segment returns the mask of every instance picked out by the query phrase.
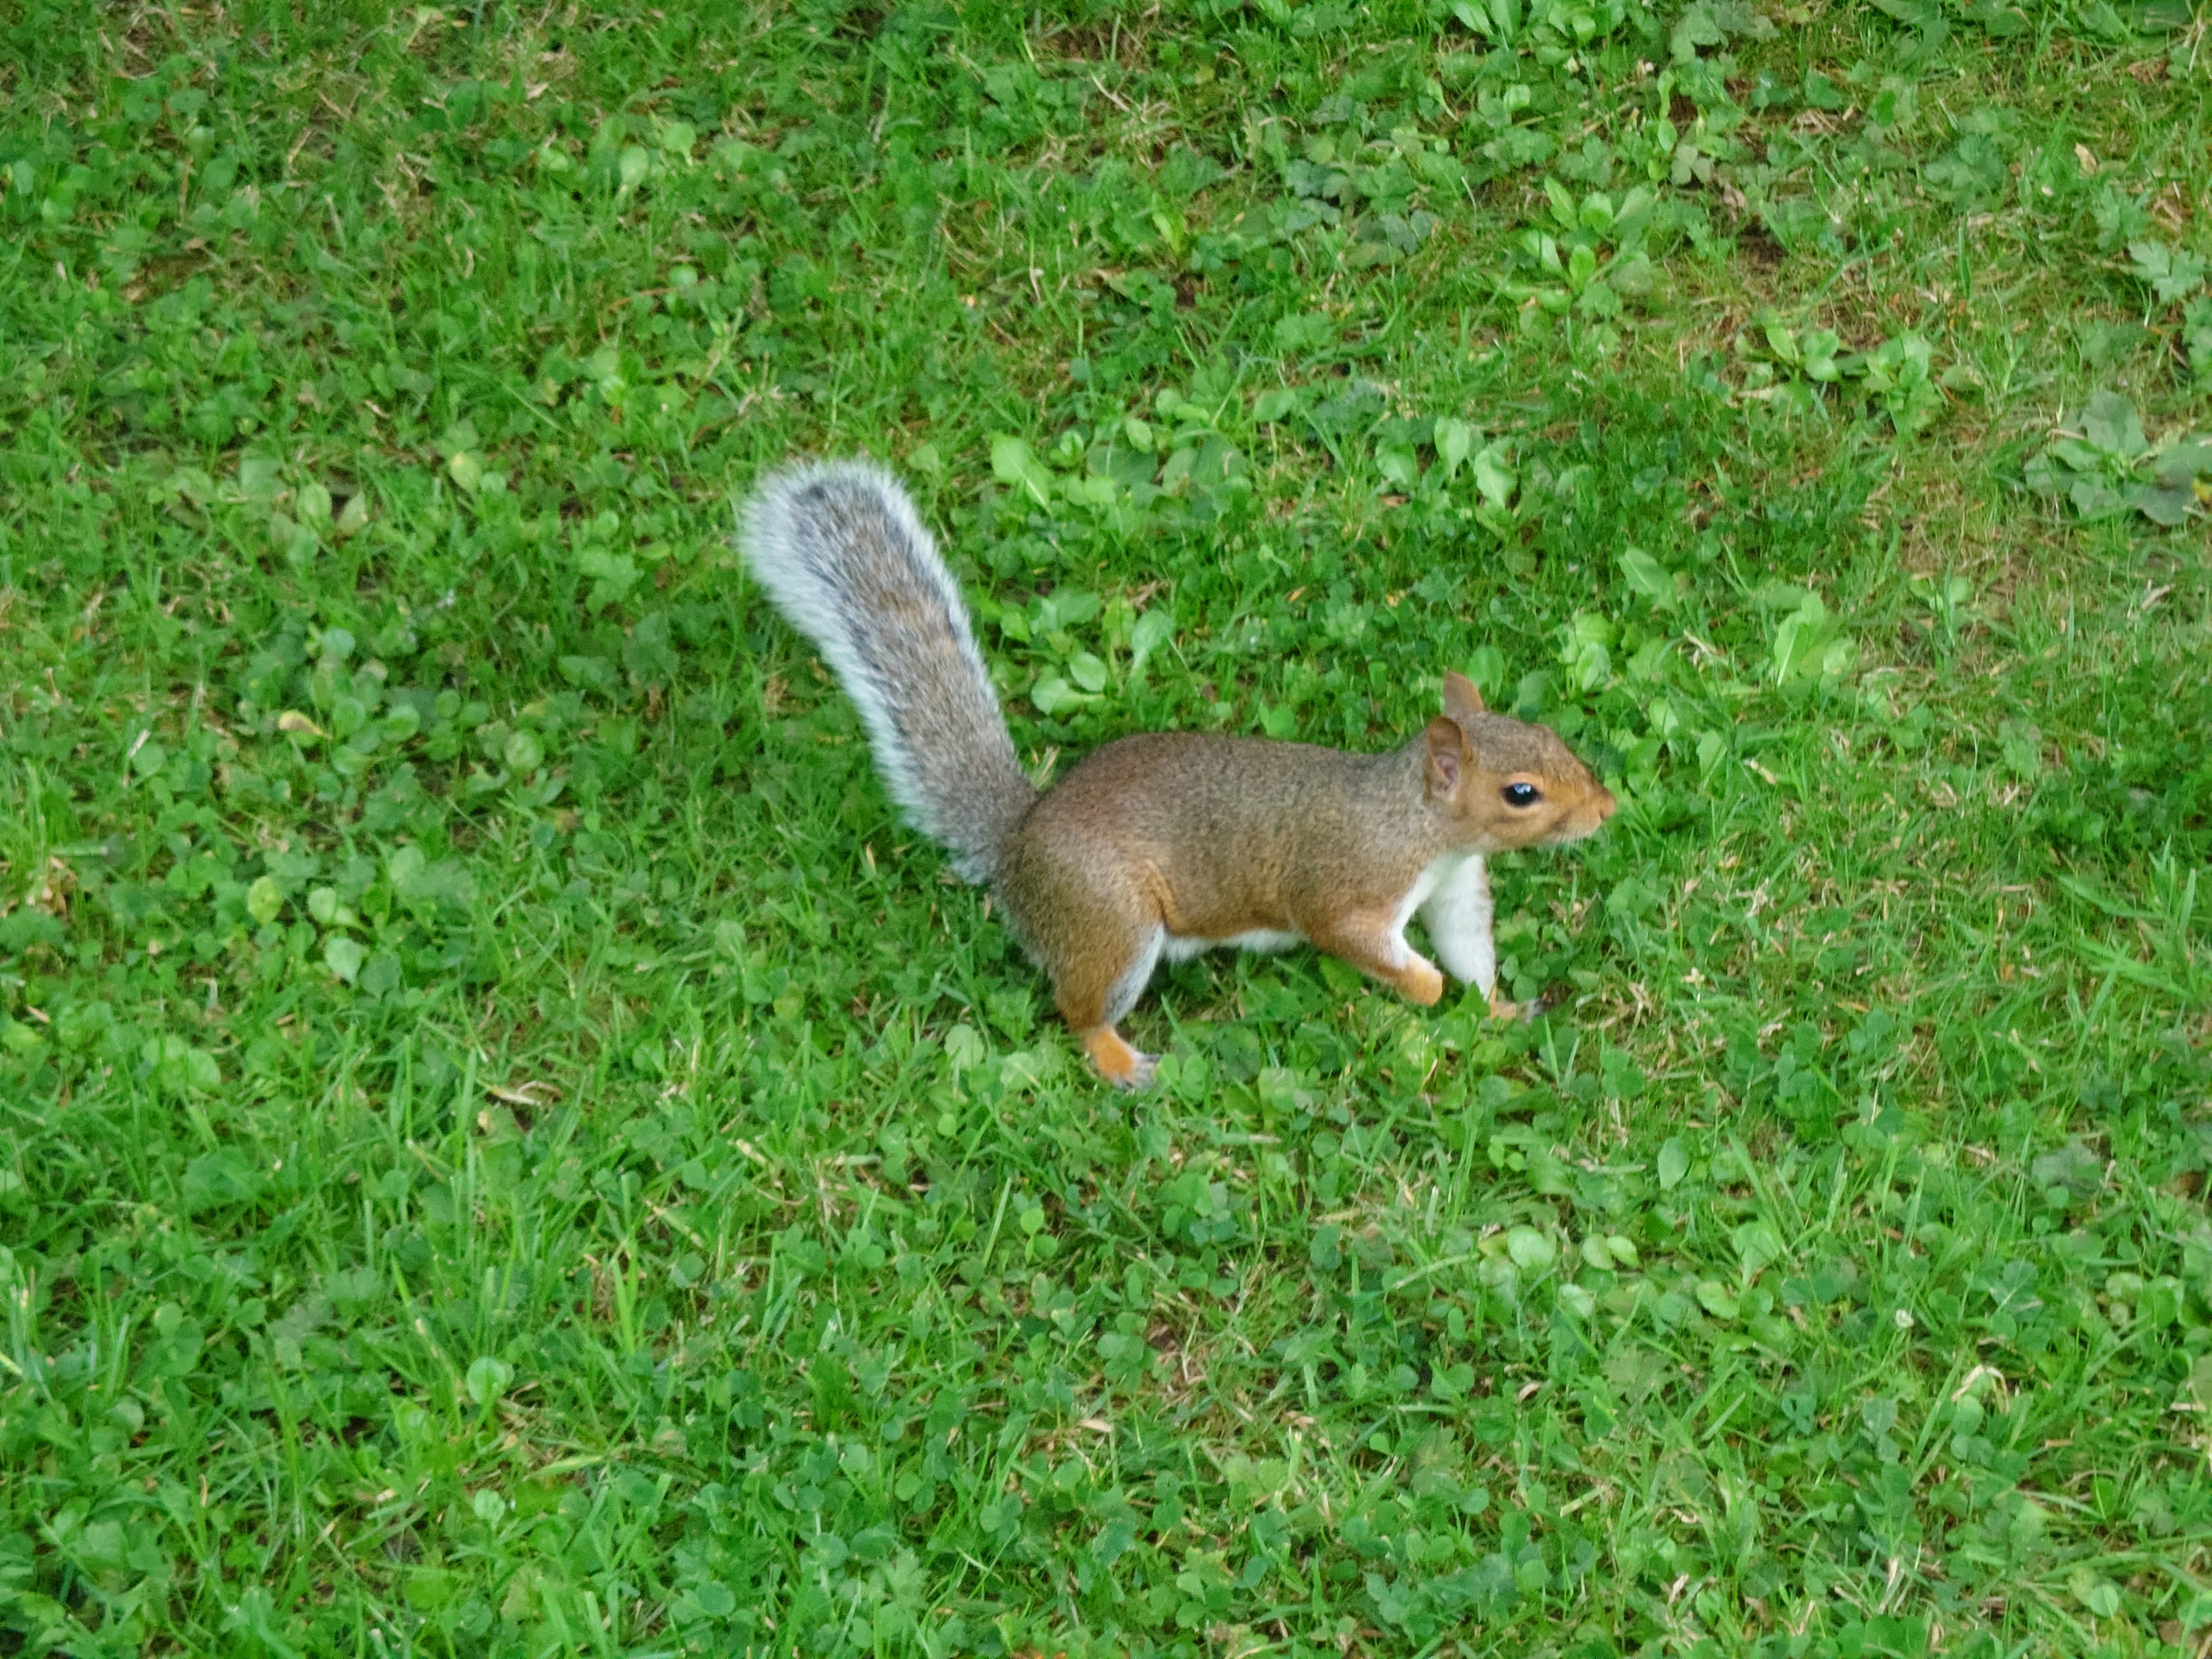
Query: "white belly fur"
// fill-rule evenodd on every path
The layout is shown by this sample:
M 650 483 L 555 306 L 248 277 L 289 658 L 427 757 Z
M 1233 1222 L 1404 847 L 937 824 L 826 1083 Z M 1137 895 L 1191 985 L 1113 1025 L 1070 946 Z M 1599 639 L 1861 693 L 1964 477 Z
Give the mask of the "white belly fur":
M 1390 929 L 1396 965 L 1405 966 L 1415 955 L 1404 941 L 1404 929 L 1417 914 L 1421 916 L 1443 968 L 1456 978 L 1478 984 L 1487 995 L 1495 981 L 1495 953 L 1491 939 L 1491 905 L 1483 860 L 1480 854 L 1453 853 L 1443 855 L 1422 870 L 1399 902 Z M 1304 934 L 1290 930 L 1256 929 L 1223 938 L 1164 934 L 1159 955 L 1168 962 L 1182 962 L 1221 946 L 1261 952 L 1279 951 L 1307 942 Z
M 1304 935 L 1291 931 L 1257 929 L 1220 939 L 1167 934 L 1164 941 L 1162 954 L 1170 962 L 1187 961 L 1209 950 L 1221 946 L 1263 952 L 1279 951 L 1305 942 Z
M 1394 920 L 1394 932 L 1401 940 L 1404 928 L 1440 889 L 1449 884 L 1472 854 L 1446 854 L 1433 861 L 1421 872 L 1401 900 Z
M 1425 891 L 1417 881 L 1418 908 L 1440 965 L 1454 977 L 1475 986 L 1487 997 L 1493 995 L 1497 977 L 1497 957 L 1492 933 L 1493 908 L 1483 859 L 1479 855 L 1454 855 L 1424 872 L 1424 880 L 1441 865 L 1450 864 Z

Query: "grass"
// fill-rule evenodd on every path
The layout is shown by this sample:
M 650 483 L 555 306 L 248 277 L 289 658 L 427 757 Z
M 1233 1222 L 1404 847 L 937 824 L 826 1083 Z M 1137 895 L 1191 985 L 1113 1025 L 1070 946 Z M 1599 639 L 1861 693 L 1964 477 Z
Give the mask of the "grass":
M 87 8 L 22 0 L 0 12 L 0 1651 L 16 1653 L 2194 1655 L 2212 1624 L 2212 594 L 2186 435 L 2212 427 L 2212 39 L 2172 4 L 1323 0 L 1091 7 Z M 1127 1029 L 1171 1059 L 1141 1099 L 1097 1086 L 988 907 L 890 815 L 848 707 L 734 566 L 732 502 L 790 453 L 859 450 L 900 465 L 961 568 L 1024 752 L 1044 768 L 1122 731 L 1175 725 L 1380 745 L 1426 718 L 1447 665 L 1571 736 L 1626 803 L 1598 841 L 1498 871 L 1509 993 L 1565 993 L 1534 1029 L 1405 1006 L 1309 954 L 1176 968 Z

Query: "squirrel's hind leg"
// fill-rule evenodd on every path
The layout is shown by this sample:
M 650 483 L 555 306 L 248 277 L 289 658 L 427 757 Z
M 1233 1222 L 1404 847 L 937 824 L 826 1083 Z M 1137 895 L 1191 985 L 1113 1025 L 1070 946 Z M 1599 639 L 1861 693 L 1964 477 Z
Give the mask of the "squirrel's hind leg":
M 1137 1002 L 1155 969 L 1164 942 L 1165 928 L 1156 921 L 1133 928 L 1115 928 L 1109 921 L 1100 927 L 1091 953 L 1063 972 L 1054 972 L 1056 999 L 1061 1013 L 1081 1036 L 1085 1049 L 1102 1074 L 1120 1089 L 1141 1088 L 1151 1081 L 1157 1060 L 1134 1048 L 1113 1029 Z
M 1140 997 L 1158 963 L 1164 940 L 1164 927 L 1158 922 L 1129 925 L 1115 917 L 1099 917 L 1082 952 L 1066 961 L 1048 961 L 1060 1012 L 1076 1032 L 1099 1072 L 1119 1088 L 1139 1088 L 1151 1081 L 1156 1059 L 1135 1049 L 1113 1029 Z
M 1151 1081 L 1156 1060 L 1129 1045 L 1114 1028 L 1139 1000 L 1159 960 L 1167 936 L 1164 922 L 1140 882 L 1108 848 L 1091 844 L 1047 844 L 1043 838 L 1023 836 L 1011 846 L 997 884 L 1031 953 L 1052 979 L 1057 1007 L 1103 1076 L 1120 1088 L 1138 1088 Z

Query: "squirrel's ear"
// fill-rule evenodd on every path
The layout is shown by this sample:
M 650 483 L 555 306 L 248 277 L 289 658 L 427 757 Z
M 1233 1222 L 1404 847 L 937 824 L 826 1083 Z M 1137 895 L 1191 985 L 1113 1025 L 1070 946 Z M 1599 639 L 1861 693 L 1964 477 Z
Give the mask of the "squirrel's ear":
M 1456 790 L 1462 776 L 1466 753 L 1466 739 L 1459 726 L 1449 718 L 1440 717 L 1432 720 L 1425 729 L 1426 752 L 1425 775 L 1429 788 L 1433 796 L 1448 797 Z
M 1455 672 L 1448 672 L 1443 678 L 1443 701 L 1446 714 L 1455 720 L 1486 712 L 1479 690 L 1470 680 Z

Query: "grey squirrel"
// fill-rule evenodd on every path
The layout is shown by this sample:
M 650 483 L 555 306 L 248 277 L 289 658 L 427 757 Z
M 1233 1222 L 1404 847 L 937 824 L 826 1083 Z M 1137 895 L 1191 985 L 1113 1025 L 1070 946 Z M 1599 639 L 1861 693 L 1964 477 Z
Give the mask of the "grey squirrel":
M 1468 678 L 1444 674 L 1442 714 L 1400 749 L 1361 755 L 1295 743 L 1204 733 L 1149 733 L 1109 741 L 1041 794 L 1023 772 L 957 586 L 898 480 L 872 462 L 794 464 L 766 477 L 744 514 L 740 542 L 746 565 L 782 615 L 815 644 L 859 709 L 888 793 L 916 829 L 948 848 L 958 873 L 994 890 L 1023 945 L 1051 978 L 1058 1007 L 1102 1073 L 1119 1087 L 1142 1086 L 1156 1065 L 1115 1031 L 1163 957 L 1179 961 L 1218 945 L 1272 951 L 1306 940 L 1428 1006 L 1443 995 L 1443 974 L 1405 942 L 1404 927 L 1418 913 L 1446 970 L 1480 988 L 1501 1014 L 1485 855 L 1588 837 L 1615 811 L 1615 799 L 1550 729 L 1487 712 Z

